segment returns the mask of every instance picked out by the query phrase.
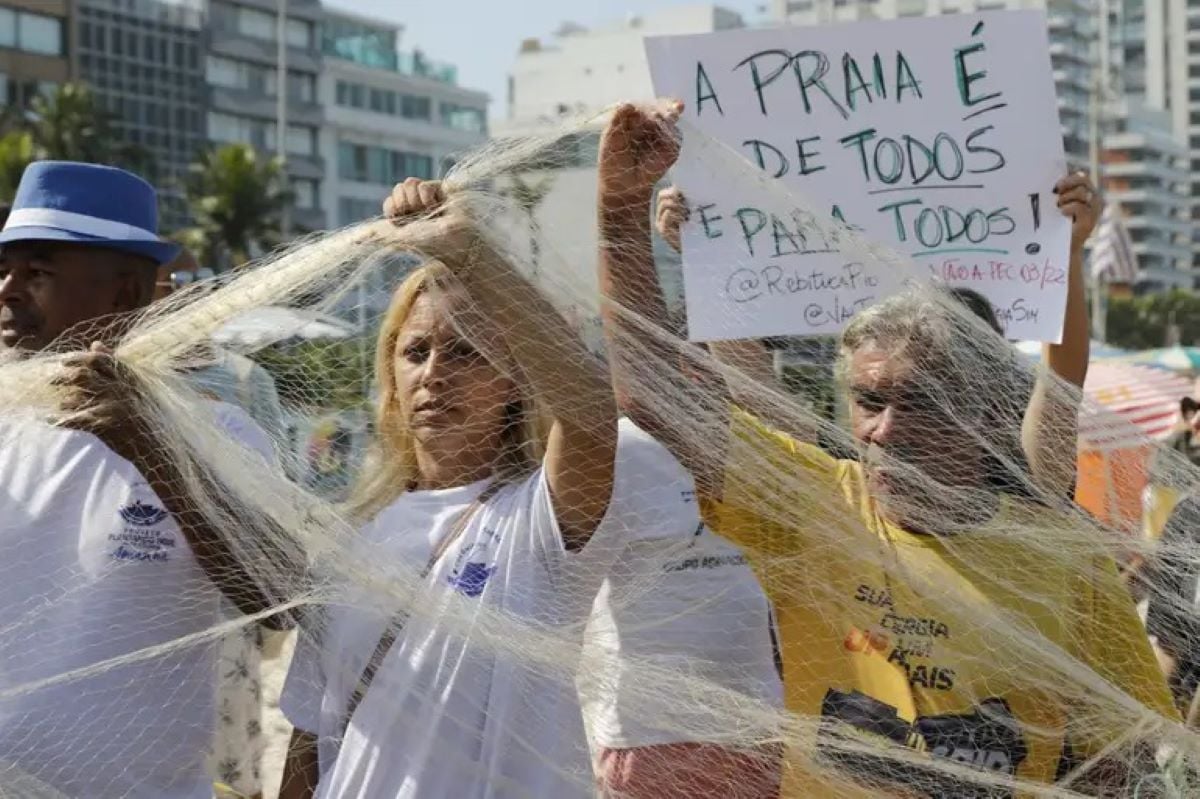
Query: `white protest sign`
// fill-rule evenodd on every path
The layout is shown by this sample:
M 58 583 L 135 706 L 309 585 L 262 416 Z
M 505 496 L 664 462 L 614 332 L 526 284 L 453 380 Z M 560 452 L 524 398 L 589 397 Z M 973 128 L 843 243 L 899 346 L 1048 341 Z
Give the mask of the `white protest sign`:
M 712 34 L 646 38 L 646 47 L 656 95 L 684 100 L 684 148 L 671 176 L 693 209 L 683 233 L 684 274 L 690 338 L 698 341 L 776 335 L 835 334 L 856 311 L 885 296 L 915 272 L 850 247 L 818 219 L 842 221 L 869 240 L 913 260 L 919 272 L 977 290 L 990 299 L 1010 338 L 1059 341 L 1065 305 L 1071 223 L 1057 211 L 1052 187 L 1066 172 L 1044 13 L 1017 10 L 820 27 L 733 30 Z M 750 173 L 707 141 L 688 141 L 688 128 L 699 129 L 761 168 Z

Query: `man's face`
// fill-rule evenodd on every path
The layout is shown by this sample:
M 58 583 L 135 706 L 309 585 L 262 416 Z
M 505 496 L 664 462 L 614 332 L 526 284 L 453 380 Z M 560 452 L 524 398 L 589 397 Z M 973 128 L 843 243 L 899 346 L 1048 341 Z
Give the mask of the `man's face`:
M 854 436 L 863 448 L 865 471 L 872 496 L 897 511 L 906 506 L 928 507 L 936 502 L 939 486 L 973 486 L 980 480 L 981 444 L 972 426 L 980 420 L 970 420 L 971 412 L 937 385 L 931 375 L 923 374 L 904 351 L 891 352 L 870 342 L 849 355 L 851 419 Z
M 141 258 L 111 250 L 61 242 L 35 241 L 0 245 L 0 347 L 30 351 L 42 350 L 72 328 L 135 309 L 139 303 L 136 280 L 129 277 L 145 266 Z

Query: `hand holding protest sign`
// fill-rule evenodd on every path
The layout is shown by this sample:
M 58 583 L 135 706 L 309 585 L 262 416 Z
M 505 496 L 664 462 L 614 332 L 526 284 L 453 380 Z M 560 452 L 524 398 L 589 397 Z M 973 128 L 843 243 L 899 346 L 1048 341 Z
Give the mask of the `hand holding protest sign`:
M 1053 185 L 1066 171 L 1043 13 L 1023 11 L 908 19 L 828 27 L 724 31 L 717 34 L 648 38 L 646 44 L 656 93 L 685 99 L 683 148 L 673 179 L 689 200 L 691 213 L 682 237 L 690 335 L 694 340 L 836 333 L 855 312 L 895 289 L 906 276 L 924 274 L 979 290 L 993 303 L 1011 338 L 1059 340 L 1067 287 L 1070 221 L 1053 212 Z M 854 231 L 912 262 L 871 251 L 865 258 Z M 690 126 L 726 144 L 732 153 L 685 136 Z M 735 153 L 761 168 L 751 179 L 731 156 Z

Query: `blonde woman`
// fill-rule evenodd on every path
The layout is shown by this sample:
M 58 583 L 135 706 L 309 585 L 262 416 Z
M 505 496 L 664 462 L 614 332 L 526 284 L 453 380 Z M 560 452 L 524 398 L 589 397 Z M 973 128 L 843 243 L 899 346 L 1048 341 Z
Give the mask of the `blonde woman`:
M 398 290 L 382 324 L 377 351 L 379 451 L 352 503 L 365 525 L 357 545 L 363 563 L 408 562 L 424 580 L 420 615 L 397 625 L 363 610 L 332 611 L 293 663 L 281 705 L 296 727 L 281 797 L 361 797 L 586 796 L 592 792 L 592 769 L 570 659 L 604 578 L 624 549 L 628 531 L 647 527 L 687 537 L 699 526 L 688 478 L 667 451 L 627 421 L 618 422 L 610 385 L 573 333 L 473 230 L 451 201 L 436 218 L 410 222 L 436 260 L 416 271 Z M 544 633 L 540 647 L 563 646 L 558 659 L 538 660 L 536 652 L 507 653 L 486 637 L 495 631 L 456 616 L 449 625 L 428 609 L 455 598 L 452 592 L 522 623 L 512 631 Z M 390 215 L 444 204 L 440 185 L 410 181 L 399 186 L 384 208 Z M 658 176 L 640 176 L 648 196 Z

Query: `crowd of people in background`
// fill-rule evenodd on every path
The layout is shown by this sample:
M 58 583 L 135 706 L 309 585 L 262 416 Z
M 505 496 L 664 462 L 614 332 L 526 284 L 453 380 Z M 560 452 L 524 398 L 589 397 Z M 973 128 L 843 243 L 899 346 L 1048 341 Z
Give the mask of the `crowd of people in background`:
M 822 721 L 833 744 L 853 729 L 936 752 L 990 748 L 1009 778 L 1045 783 L 1095 757 L 1073 791 L 1117 796 L 1155 766 L 1154 751 L 1108 751 L 1124 731 L 1104 728 L 1072 740 L 1070 703 L 1029 690 L 1005 664 L 972 657 L 989 644 L 905 581 L 933 569 L 949 591 L 970 592 L 1000 617 L 1014 614 L 1139 703 L 1170 718 L 1191 707 L 1200 679 L 1199 618 L 1182 610 L 1196 593 L 1200 498 L 1176 504 L 1146 578 L 1180 602 L 1150 602 L 1145 629 L 1111 559 L 1099 558 L 1080 574 L 1046 562 L 994 532 L 1015 525 L 1037 530 L 1054 512 L 1035 497 L 1072 495 L 1077 406 L 1051 383 L 1082 387 L 1090 354 L 1082 250 L 1100 214 L 1100 198 L 1087 176 L 1064 175 L 1055 188 L 1060 211 L 1073 220 L 1068 298 L 1062 341 L 1044 347 L 1045 370 L 1017 413 L 971 391 L 950 361 L 970 346 L 952 315 L 928 293 L 905 292 L 856 315 L 840 336 L 857 460 L 830 456 L 809 432 L 782 428 L 741 383 L 724 392 L 724 435 L 702 443 L 634 389 L 639 354 L 662 348 L 649 334 L 672 330 L 653 264 L 653 231 L 677 249 L 688 198 L 661 184 L 678 155 L 677 103 L 651 108 L 620 106 L 606 125 L 598 154 L 598 261 L 609 374 L 603 374 L 558 313 L 507 266 L 440 182 L 408 179 L 383 200 L 382 214 L 397 224 L 430 227 L 428 260 L 397 288 L 377 336 L 375 444 L 343 507 L 360 531 L 353 557 L 414 564 L 422 578 L 540 629 L 592 628 L 619 638 L 622 657 L 652 656 L 676 646 L 704 664 L 704 680 L 764 705 Z M 10 357 L 60 351 L 71 424 L 56 428 L 24 420 L 0 420 L 1 550 L 33 538 L 55 553 L 0 591 L 11 612 L 27 608 L 64 574 L 88 574 L 91 583 L 42 619 L 67 646 L 0 652 L 0 678 L 7 684 L 188 635 L 272 605 L 189 506 L 174 464 L 142 434 L 112 346 L 136 313 L 204 273 L 186 252 L 158 238 L 154 189 L 135 175 L 100 165 L 40 161 L 27 169 L 0 237 L 0 343 Z M 840 796 L 854 789 L 913 796 L 975 795 L 934 766 L 895 768 L 833 745 L 835 768 L 812 769 L 771 741 L 751 748 L 689 738 L 639 719 L 614 695 L 585 710 L 571 682 L 523 669 L 521 661 L 441 629 L 435 616 L 389 618 L 344 605 L 323 612 L 319 633 L 301 634 L 280 705 L 295 728 L 283 777 L 282 798 L 353 797 L 614 796 L 677 799 Z M 282 614 L 226 637 L 222 651 L 182 647 L 172 664 L 130 663 L 106 681 L 48 687 L 0 704 L 0 759 L 37 774 L 37 762 L 80 763 L 42 773 L 65 796 L 211 797 L 215 782 L 243 797 L 261 793 L 261 653 L 270 629 L 297 623 Z M 249 358 L 202 342 L 184 377 L 218 412 L 230 441 L 278 471 L 283 414 L 269 376 Z M 875 647 L 847 647 L 848 630 L 868 634 L 876 620 L 851 599 L 865 585 L 879 587 L 903 616 L 949 619 L 936 674 Z M 119 522 L 113 508 L 150 508 L 147 525 L 187 555 L 128 576 L 140 549 L 105 549 Z M 804 553 L 847 524 L 864 528 L 897 555 L 893 567 L 825 547 L 819 562 Z M 711 357 L 763 382 L 775 379 L 761 341 L 710 344 Z M 683 541 L 712 556 L 718 568 L 646 574 L 638 570 Z M 142 757 L 105 733 L 115 714 L 145 707 L 142 732 L 160 743 Z M 746 477 L 760 461 L 797 474 L 803 494 L 774 497 Z M 1170 449 L 1196 461 L 1196 403 L 1188 399 Z M 669 580 L 657 602 L 614 602 L 626 583 Z M 999 335 L 992 307 L 972 291 L 944 292 Z M 177 621 L 141 634 L 132 593 Z M 965 569 L 945 543 L 971 541 L 991 574 Z M 1042 602 L 1038 614 L 1012 604 L 1013 584 Z M 914 402 L 934 384 L 957 405 Z M 963 518 L 955 491 L 987 498 Z M 310 478 L 313 488 L 346 476 L 331 467 Z M 813 532 L 779 523 L 781 504 Z M 346 439 L 334 435 L 328 458 L 344 458 Z M 186 725 L 162 710 L 185 704 Z M 658 621 L 649 637 L 633 632 L 649 618 Z M 821 581 L 823 592 L 796 591 L 805 581 Z M 761 567 L 781 557 L 791 571 Z M 105 612 L 103 632 L 88 620 Z

